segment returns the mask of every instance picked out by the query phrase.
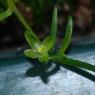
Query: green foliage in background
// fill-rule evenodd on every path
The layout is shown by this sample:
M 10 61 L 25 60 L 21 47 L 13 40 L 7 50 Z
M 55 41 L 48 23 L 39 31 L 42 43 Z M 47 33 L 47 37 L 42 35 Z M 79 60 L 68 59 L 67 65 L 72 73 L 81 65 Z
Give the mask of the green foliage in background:
M 39 27 L 38 24 L 40 24 L 40 28 L 44 23 L 46 14 L 48 15 L 48 13 L 46 12 L 50 11 L 50 10 L 52 6 L 52 2 L 51 4 L 52 0 L 46 0 L 48 1 L 42 0 L 23 0 L 21 1 L 25 3 L 23 4 L 25 4 L 31 9 L 33 17 L 33 24 L 35 27 Z
M 33 23 L 31 23 L 35 26 L 33 27 L 39 28 L 43 27 L 43 25 L 48 21 L 50 14 L 49 16 L 51 9 L 52 11 L 53 6 L 55 5 L 60 6 L 65 3 L 69 4 L 71 7 L 71 9 L 74 5 L 73 2 L 74 4 L 74 0 L 71 2 L 71 0 L 46 0 L 48 1 L 42 0 L 12 0 L 14 2 L 18 2 L 18 1 L 22 2 L 31 9 L 33 19 Z M 11 8 L 9 7 L 8 6 L 8 2 L 12 1 L 10 0 L 9 1 L 7 0 L 0 0 L 0 4 L 1 8 L 0 6 L 0 12 L 4 11 L 5 10 L 7 9 L 5 8 Z M 11 12 L 7 12 L 7 11 L 11 11 L 9 10 L 6 11 L 7 13 L 7 15 L 11 15 Z M 47 15 L 47 20 L 46 18 Z M 40 23 L 40 27 L 39 25 Z
M 17 2 L 18 1 L 20 0 L 0 0 L 0 6 L 1 4 L 0 11 L 0 20 L 3 20 L 10 16 L 11 16 L 14 11 L 13 3 Z
M 74 9 L 75 7 L 75 0 L 70 1 L 72 0 L 46 0 L 48 1 L 44 0 L 22 0 L 22 2 L 30 8 L 32 12 L 33 19 L 33 23 L 34 27 L 38 28 L 39 29 L 45 25 L 45 24 L 49 23 L 48 20 L 50 16 L 51 11 L 55 5 L 59 7 L 60 8 L 61 6 L 62 8 L 64 3 L 68 4 L 71 9 L 70 10 L 71 13 Z

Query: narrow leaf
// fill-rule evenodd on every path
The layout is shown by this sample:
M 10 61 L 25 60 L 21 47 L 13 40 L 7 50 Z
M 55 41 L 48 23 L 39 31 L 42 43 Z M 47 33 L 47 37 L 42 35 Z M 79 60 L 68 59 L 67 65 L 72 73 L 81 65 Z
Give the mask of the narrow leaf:
M 54 46 L 56 38 L 57 26 L 57 8 L 55 7 L 53 11 L 52 17 L 51 28 L 50 32 L 50 36 L 49 36 L 43 41 L 43 45 L 46 47 L 46 51 L 47 51 L 51 50 Z
M 2 12 L 0 12 L 0 20 L 3 20 L 12 15 L 12 12 L 9 7 L 6 11 Z
M 31 49 L 28 49 L 24 51 L 24 54 L 28 57 L 33 58 L 37 58 L 38 56 L 38 54 L 36 53 L 37 52 Z
M 0 12 L 0 20 L 3 20 L 12 15 L 14 8 L 13 10 L 12 6 L 10 2 L 12 0 L 7 0 L 8 5 L 8 9 L 6 11 L 2 12 Z
M 62 43 L 62 45 L 58 52 L 59 54 L 63 54 L 65 52 L 69 45 L 71 41 L 72 32 L 73 24 L 72 18 L 69 16 L 67 25 L 65 37 Z
M 32 35 L 32 32 L 25 31 L 25 37 L 27 41 L 31 48 L 35 48 L 35 44 L 37 48 L 37 45 L 39 47 L 41 43 Z

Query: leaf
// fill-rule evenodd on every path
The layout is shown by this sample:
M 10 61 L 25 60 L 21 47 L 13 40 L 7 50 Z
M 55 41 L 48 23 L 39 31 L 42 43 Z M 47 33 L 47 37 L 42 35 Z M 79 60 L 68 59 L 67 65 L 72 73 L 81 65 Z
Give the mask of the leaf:
M 8 5 L 8 9 L 6 11 L 2 12 L 0 12 L 0 20 L 3 20 L 12 15 L 14 9 L 13 8 L 11 4 L 11 0 L 7 0 Z
M 71 41 L 72 31 L 73 26 L 73 22 L 71 16 L 69 16 L 68 20 L 68 24 L 67 25 L 65 37 L 62 43 L 62 45 L 58 52 L 59 54 L 63 54 L 65 52 L 69 45 Z
M 68 56 L 63 55 L 61 56 L 56 56 L 52 58 L 53 61 L 58 63 L 61 64 L 67 64 L 68 65 L 77 67 L 88 70 L 95 72 L 95 65 L 94 65 L 84 62 L 73 59 L 66 57 Z
M 32 34 L 32 32 L 25 31 L 25 37 L 27 41 L 31 48 L 35 48 L 35 44 L 37 48 L 38 45 L 38 48 L 41 44 Z
M 56 38 L 57 26 L 57 8 L 55 7 L 53 11 L 52 18 L 51 28 L 50 32 L 50 36 L 49 36 L 44 40 L 42 44 L 46 47 L 46 50 L 47 52 L 53 48 L 55 43 Z
M 52 37 L 48 36 L 43 42 L 42 44 L 46 47 L 46 50 L 44 51 L 48 52 L 51 48 L 53 44 L 52 41 Z
M 5 12 L 0 12 L 0 20 L 3 20 L 12 15 L 12 11 L 8 8 Z
M 24 54 L 28 57 L 33 58 L 37 58 L 38 56 L 37 52 L 31 49 L 28 49 L 24 51 Z

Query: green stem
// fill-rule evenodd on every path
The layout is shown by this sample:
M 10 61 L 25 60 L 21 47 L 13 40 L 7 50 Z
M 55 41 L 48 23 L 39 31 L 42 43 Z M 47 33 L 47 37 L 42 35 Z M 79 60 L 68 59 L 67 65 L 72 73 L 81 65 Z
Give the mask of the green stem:
M 27 31 L 31 32 L 33 37 L 39 42 L 40 42 L 40 41 L 36 35 L 32 30 L 28 23 L 27 22 L 24 18 L 16 7 L 13 1 L 11 1 L 11 5 L 13 6 L 14 10 L 14 12 L 19 20 L 23 25 L 25 27 Z
M 54 56 L 53 61 L 58 63 L 61 64 L 65 64 L 77 67 L 81 68 L 95 72 L 95 66 L 87 63 L 85 62 L 83 62 L 76 60 L 65 57 L 67 56 L 62 56 L 60 57 L 55 57 Z

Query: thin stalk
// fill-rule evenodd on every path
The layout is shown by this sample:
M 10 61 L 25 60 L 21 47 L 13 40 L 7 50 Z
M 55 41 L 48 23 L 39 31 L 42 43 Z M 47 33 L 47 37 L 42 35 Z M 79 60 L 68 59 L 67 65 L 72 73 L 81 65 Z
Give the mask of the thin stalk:
M 91 64 L 84 62 L 83 62 L 76 60 L 68 58 L 66 56 L 62 56 L 60 57 L 56 57 L 52 58 L 53 61 L 58 63 L 61 64 L 66 64 L 72 66 L 78 67 L 81 68 L 95 72 L 95 66 Z
M 23 25 L 26 29 L 27 31 L 31 32 L 34 38 L 39 42 L 40 42 L 40 41 L 36 35 L 31 28 L 27 22 L 24 18 L 16 7 L 13 1 L 10 2 L 10 3 L 14 9 L 14 12 L 17 17 L 19 20 Z

